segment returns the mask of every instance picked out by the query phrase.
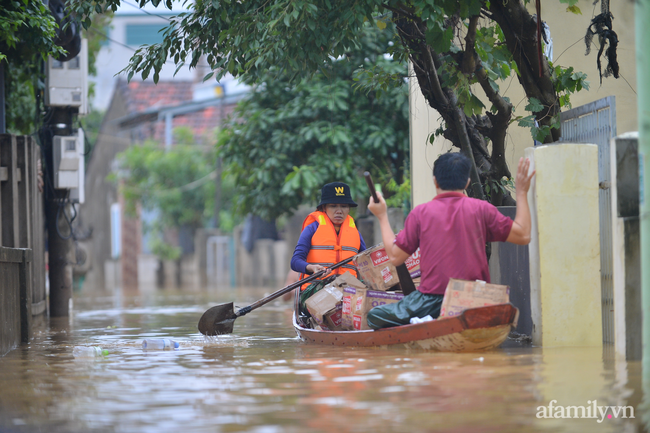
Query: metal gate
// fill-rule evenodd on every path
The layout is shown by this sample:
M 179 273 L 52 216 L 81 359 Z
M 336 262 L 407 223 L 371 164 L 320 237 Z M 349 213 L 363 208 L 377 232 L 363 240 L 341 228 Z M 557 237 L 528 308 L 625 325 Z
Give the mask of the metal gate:
M 601 270 L 602 318 L 603 340 L 604 344 L 614 344 L 614 316 L 612 271 L 613 263 L 611 200 L 610 189 L 611 182 L 610 159 L 610 139 L 616 136 L 616 120 L 615 97 L 610 96 L 576 108 L 561 113 L 561 141 L 580 143 L 598 144 L 599 180 L 599 194 Z

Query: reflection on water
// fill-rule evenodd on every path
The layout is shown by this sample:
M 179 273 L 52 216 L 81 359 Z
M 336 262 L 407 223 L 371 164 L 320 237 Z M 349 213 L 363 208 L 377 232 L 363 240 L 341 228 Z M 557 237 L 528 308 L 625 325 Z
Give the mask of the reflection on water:
M 634 419 L 581 419 L 537 418 L 541 406 L 587 406 L 596 399 L 598 406 L 637 406 L 641 400 L 640 364 L 604 359 L 600 350 L 584 348 L 560 349 L 512 348 L 477 354 L 434 353 L 388 348 L 337 348 L 304 344 L 297 339 L 291 325 L 289 304 L 271 303 L 236 321 L 234 334 L 206 340 L 195 328 L 201 314 L 216 303 L 237 299 L 241 306 L 262 296 L 264 292 L 228 291 L 218 297 L 213 294 L 190 295 L 163 293 L 140 296 L 75 299 L 75 312 L 70 318 L 51 320 L 49 327 L 38 330 L 34 341 L 0 358 L 0 432 L 269 432 L 554 432 L 638 432 L 639 412 Z M 179 340 L 180 350 L 142 351 L 143 338 L 164 338 Z M 92 359 L 74 359 L 71 352 L 75 345 L 96 345 L 108 350 L 109 356 Z

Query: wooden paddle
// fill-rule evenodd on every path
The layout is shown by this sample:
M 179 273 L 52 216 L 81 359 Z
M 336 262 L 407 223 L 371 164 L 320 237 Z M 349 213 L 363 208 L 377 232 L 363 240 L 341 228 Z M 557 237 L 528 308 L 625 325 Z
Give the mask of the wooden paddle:
M 254 310 L 306 283 L 313 281 L 324 275 L 328 274 L 333 270 L 348 263 L 357 256 L 353 256 L 331 266 L 326 269 L 313 274 L 281 289 L 261 299 L 248 306 L 242 308 L 235 312 L 233 302 L 222 304 L 212 307 L 204 312 L 199 321 L 198 328 L 202 334 L 210 336 L 232 333 L 235 319 L 245 315 Z
M 409 271 L 404 263 L 396 267 L 398 277 L 402 291 L 405 296 L 411 293 L 416 290 L 416 289 Z M 379 203 L 379 199 L 377 195 L 373 180 L 370 173 L 367 170 L 364 174 L 365 179 L 371 193 L 373 199 L 375 203 Z

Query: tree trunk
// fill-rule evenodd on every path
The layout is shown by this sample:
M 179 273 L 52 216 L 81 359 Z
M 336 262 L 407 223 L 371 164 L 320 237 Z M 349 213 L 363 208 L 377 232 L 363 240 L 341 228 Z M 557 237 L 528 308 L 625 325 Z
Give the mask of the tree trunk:
M 540 78 L 540 68 L 537 51 L 536 22 L 520 0 L 510 0 L 506 2 L 495 1 L 490 3 L 490 11 L 494 20 L 498 23 L 502 30 L 508 47 L 518 67 L 520 74 L 518 78 L 528 98 L 534 97 L 540 101 L 545 108 L 534 115 L 541 126 L 550 126 L 560 110 L 556 92 L 551 78 L 549 65 L 544 55 L 542 58 L 542 73 Z M 560 129 L 551 129 L 551 133 L 543 141 L 547 143 L 558 141 L 560 137 Z
M 427 103 L 441 115 L 445 128 L 443 135 L 465 154 L 472 161 L 471 185 L 467 193 L 474 198 L 486 199 L 485 191 L 489 191 L 486 198 L 495 205 L 514 205 L 514 201 L 501 183 L 504 178 L 510 179 L 512 175 L 507 165 L 505 154 L 505 143 L 508 127 L 512 117 L 512 105 L 493 89 L 474 47 L 476 32 L 479 21 L 479 16 L 470 17 L 465 38 L 465 51 L 450 55 L 456 60 L 462 73 L 477 80 L 496 109 L 496 113 L 489 112 L 484 115 L 468 117 L 458 102 L 454 88 L 445 88 L 437 73 L 442 67 L 439 54 L 433 51 L 425 40 L 426 24 L 408 11 L 392 8 L 393 14 L 398 32 L 404 46 L 409 49 L 414 72 Z M 484 12 L 500 26 L 503 31 L 506 43 L 520 72 L 519 79 L 528 98 L 537 98 L 545 108 L 535 115 L 540 126 L 551 126 L 560 110 L 547 59 L 543 58 L 539 66 L 537 50 L 536 22 L 529 14 L 521 0 L 510 0 L 506 2 L 491 2 L 488 10 Z M 551 133 L 545 138 L 545 142 L 558 141 L 560 134 L 559 129 L 551 129 Z M 456 25 L 459 17 L 450 17 L 446 25 Z M 486 140 L 491 142 L 491 154 Z

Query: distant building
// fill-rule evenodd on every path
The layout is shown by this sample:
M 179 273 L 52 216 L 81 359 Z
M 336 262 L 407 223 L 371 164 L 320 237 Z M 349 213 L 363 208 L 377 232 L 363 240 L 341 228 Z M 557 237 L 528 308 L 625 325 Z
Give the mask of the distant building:
M 92 230 L 90 238 L 81 242 L 80 247 L 86 251 L 87 261 L 82 270 L 85 280 L 84 285 L 92 288 L 135 287 L 144 277 L 151 283 L 152 275 L 143 276 L 139 269 L 146 246 L 143 236 L 140 218 L 125 218 L 123 202 L 114 184 L 107 182 L 106 178 L 115 167 L 116 155 L 131 146 L 152 138 L 168 146 L 173 146 L 171 132 L 175 127 L 184 126 L 191 128 L 198 142 L 215 128 L 221 125 L 226 117 L 232 112 L 237 101 L 242 98 L 247 90 L 234 80 L 221 84 L 213 82 L 199 83 L 187 80 L 161 81 L 156 85 L 152 82 L 133 81 L 129 83 L 121 79 L 117 82 L 86 170 L 86 200 L 79 210 L 79 230 L 85 232 Z
M 117 74 L 128 65 L 129 60 L 137 49 L 142 45 L 162 42 L 162 34 L 158 31 L 168 24 L 168 20 L 179 13 L 187 10 L 182 3 L 174 3 L 174 9 L 170 10 L 163 6 L 155 8 L 149 3 L 142 9 L 137 6 L 136 2 L 130 3 L 124 2 L 115 13 L 109 28 L 104 31 L 108 38 L 104 43 L 96 58 L 97 75 L 88 79 L 95 84 L 94 89 L 95 94 L 91 104 L 94 109 L 102 111 L 108 108 L 116 85 L 119 79 L 126 79 L 126 74 Z M 192 71 L 187 67 L 181 68 L 175 76 L 176 65 L 171 61 L 167 61 L 160 74 L 160 80 L 193 80 L 196 74 L 203 71 Z M 134 76 L 134 80 L 140 81 L 139 77 Z

